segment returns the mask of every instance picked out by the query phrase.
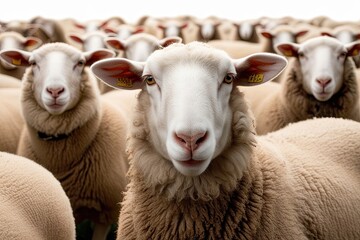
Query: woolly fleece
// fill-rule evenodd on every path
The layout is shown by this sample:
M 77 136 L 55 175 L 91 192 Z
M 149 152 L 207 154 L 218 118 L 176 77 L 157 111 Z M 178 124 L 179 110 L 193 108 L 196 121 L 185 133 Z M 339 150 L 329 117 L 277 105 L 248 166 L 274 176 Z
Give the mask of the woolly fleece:
M 75 239 L 75 223 L 70 204 L 70 202 L 60 184 L 52 174 L 47 170 L 39 165 L 28 159 L 12 154 L 0 152 L 0 227 L 0 239 L 22 240 L 27 239 L 47 240 L 48 239 L 54 240 Z

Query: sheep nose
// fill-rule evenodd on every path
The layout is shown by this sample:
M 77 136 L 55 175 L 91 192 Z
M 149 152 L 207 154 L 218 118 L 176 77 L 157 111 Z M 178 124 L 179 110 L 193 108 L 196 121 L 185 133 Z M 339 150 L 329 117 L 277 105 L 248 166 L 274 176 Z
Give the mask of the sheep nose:
M 175 138 L 178 144 L 186 149 L 191 151 L 195 151 L 206 139 L 207 133 L 207 131 L 203 131 L 190 135 L 182 133 L 175 133 Z
M 63 92 L 64 92 L 65 89 L 62 87 L 50 87 L 46 88 L 47 92 L 51 94 L 51 96 L 55 98 L 59 97 L 59 95 Z
M 333 80 L 330 78 L 317 78 L 316 81 L 322 88 L 324 88 Z

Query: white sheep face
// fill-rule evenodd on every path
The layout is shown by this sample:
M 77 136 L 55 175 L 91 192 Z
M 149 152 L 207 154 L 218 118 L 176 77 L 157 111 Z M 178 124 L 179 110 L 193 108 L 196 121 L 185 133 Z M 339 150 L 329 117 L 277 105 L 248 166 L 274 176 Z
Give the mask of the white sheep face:
M 108 84 L 115 87 L 121 86 L 131 89 L 141 86 L 142 80 L 147 84 L 144 89 L 147 93 L 149 105 L 146 111 L 146 117 L 149 126 L 151 142 L 157 152 L 170 161 L 177 170 L 184 175 L 191 176 L 197 176 L 204 172 L 214 158 L 220 154 L 231 141 L 231 133 L 232 113 L 229 101 L 234 85 L 256 85 L 269 80 L 278 75 L 286 65 L 285 58 L 272 54 L 259 54 L 243 59 L 233 60 L 224 52 L 208 47 L 204 44 L 195 42 L 187 45 L 179 44 L 173 44 L 166 48 L 154 52 L 148 59 L 145 64 L 124 59 L 113 59 L 96 63 L 91 68 L 94 74 Z M 261 73 L 262 80 L 256 83 L 254 76 Z
M 85 57 L 78 53 L 70 56 L 61 51 L 53 51 L 44 55 L 35 53 L 30 57 L 29 62 L 33 65 L 32 69 L 34 78 L 34 95 L 39 105 L 46 109 L 50 114 L 60 114 L 76 105 L 80 97 L 81 75 L 85 65 Z
M 232 85 L 225 82 L 223 78 L 233 78 L 236 73 L 235 68 L 228 59 L 209 66 L 202 66 L 202 62 L 191 62 L 181 61 L 175 64 L 168 65 L 169 63 L 154 56 L 145 69 L 144 74 L 145 78 L 154 77 L 157 84 L 147 85 L 147 90 L 150 96 L 151 105 L 149 122 L 151 126 L 160 131 L 154 131 L 151 136 L 155 146 L 162 146 L 158 149 L 164 157 L 171 160 L 176 168 L 185 175 L 198 175 L 206 169 L 213 158 L 221 152 L 227 142 L 230 127 L 231 117 L 231 113 L 228 102 Z
M 301 72 L 303 76 L 303 87 L 306 92 L 314 96 L 318 101 L 326 101 L 339 91 L 343 84 L 344 64 L 347 57 L 359 53 L 359 44 L 353 43 L 346 45 L 342 44 L 339 40 L 326 36 L 316 37 L 301 44 L 287 43 L 277 45 L 277 48 L 286 56 L 299 58 Z
M 85 66 L 89 66 L 96 61 L 105 58 L 112 57 L 115 55 L 112 51 L 104 49 L 86 52 L 82 52 L 74 47 L 64 43 L 51 43 L 46 44 L 32 52 L 28 52 L 19 50 L 12 50 L 2 51 L 0 55 L 2 59 L 17 66 L 31 66 L 33 79 L 32 86 L 35 98 L 38 104 L 52 114 L 57 115 L 62 113 L 74 107 L 81 97 L 81 89 L 84 84 L 82 81 L 92 81 L 90 77 L 84 73 Z

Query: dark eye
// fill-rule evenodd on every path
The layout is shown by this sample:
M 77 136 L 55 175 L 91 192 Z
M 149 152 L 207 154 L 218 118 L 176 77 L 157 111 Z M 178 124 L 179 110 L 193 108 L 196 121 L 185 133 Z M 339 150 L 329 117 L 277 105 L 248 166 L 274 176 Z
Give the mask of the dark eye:
M 143 77 L 144 81 L 149 85 L 152 85 L 156 83 L 156 82 L 153 76 L 151 75 L 147 75 Z
M 30 62 L 31 67 L 32 66 L 36 66 L 37 65 L 35 61 L 31 61 L 33 62 Z
M 81 67 L 85 65 L 85 61 L 83 60 L 79 60 L 77 64 L 77 66 Z
M 305 57 L 305 54 L 303 52 L 299 52 L 298 55 L 299 58 L 301 58 Z
M 223 82 L 228 83 L 226 84 L 231 84 L 232 83 L 234 79 L 234 75 L 229 73 L 230 74 L 227 74 L 224 78 Z
M 340 53 L 339 58 L 345 58 L 347 56 L 347 52 L 343 51 L 345 52 Z

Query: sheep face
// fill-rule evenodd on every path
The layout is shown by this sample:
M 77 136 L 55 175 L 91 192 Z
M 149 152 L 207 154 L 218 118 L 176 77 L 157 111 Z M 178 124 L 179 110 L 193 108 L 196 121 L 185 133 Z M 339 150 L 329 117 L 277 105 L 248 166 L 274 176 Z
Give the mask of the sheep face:
M 45 55 L 35 54 L 29 59 L 30 64 L 32 64 L 32 70 L 34 78 L 34 95 L 39 105 L 46 109 L 50 114 L 60 114 L 69 109 L 73 108 L 77 103 L 80 97 L 81 75 L 85 65 L 85 57 L 80 54 L 75 54 L 70 57 L 66 54 L 60 51 L 53 51 L 55 52 L 50 52 Z
M 303 76 L 303 87 L 306 92 L 314 96 L 318 101 L 326 101 L 328 100 L 341 89 L 343 82 L 343 78 L 345 61 L 348 56 L 354 56 L 358 54 L 360 49 L 360 43 L 352 43 L 345 45 L 335 39 L 325 36 L 314 38 L 301 44 L 287 43 L 277 45 L 277 48 L 286 56 L 291 57 L 297 57 L 300 64 L 301 72 Z
M 8 62 L 20 66 L 31 66 L 31 79 L 34 96 L 38 104 L 52 114 L 57 115 L 62 113 L 74 107 L 81 97 L 81 87 L 85 84 L 81 81 L 85 81 L 83 76 L 85 67 L 100 59 L 115 56 L 112 52 L 105 49 L 91 52 L 84 53 L 69 45 L 64 43 L 55 43 L 53 44 L 47 44 L 32 52 L 10 50 L 1 52 L 1 57 Z
M 243 59 L 234 60 L 221 51 L 210 48 L 204 44 L 194 42 L 188 45 L 174 44 L 162 50 L 155 51 L 148 59 L 146 63 L 142 63 L 121 59 L 114 59 L 95 63 L 91 68 L 95 75 L 111 86 L 132 89 L 140 87 L 143 80 L 146 84 L 144 90 L 147 104 L 149 103 L 145 114 L 149 125 L 151 142 L 154 147 L 164 158 L 168 159 L 179 172 L 187 176 L 196 176 L 204 172 L 214 158 L 220 154 L 231 141 L 232 110 L 229 103 L 230 95 L 235 85 L 256 85 L 269 80 L 278 75 L 286 65 L 286 59 L 272 54 L 255 54 Z M 254 74 L 262 77 L 255 80 Z

